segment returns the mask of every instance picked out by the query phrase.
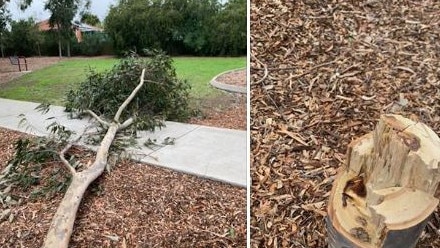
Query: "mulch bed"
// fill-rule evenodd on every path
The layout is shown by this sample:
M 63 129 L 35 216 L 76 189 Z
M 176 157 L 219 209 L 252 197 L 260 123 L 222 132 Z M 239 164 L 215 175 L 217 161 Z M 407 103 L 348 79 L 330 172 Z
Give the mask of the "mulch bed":
M 229 93 L 223 92 L 218 96 L 213 98 L 201 100 L 200 107 L 202 114 L 200 117 L 194 117 L 190 119 L 189 123 L 194 124 L 217 127 L 224 128 L 243 130 L 247 130 L 247 107 L 246 95 L 238 93 Z
M 246 247 L 246 189 L 177 172 L 171 170 L 128 161 L 124 161 L 116 165 L 111 173 L 106 173 L 90 186 L 80 207 L 69 247 Z M 29 194 L 32 190 L 22 190 L 15 187 L 12 194 L 22 196 L 23 204 L 12 209 L 13 222 L 6 221 L 0 222 L 0 242 L 2 247 L 41 247 L 52 218 L 62 197 L 61 193 L 50 197 L 28 198 Z M 0 128 L 0 171 L 3 170 L 13 153 L 13 144 L 18 138 L 28 136 L 21 133 Z M 61 163 L 50 162 L 45 165 L 45 172 L 40 175 L 47 175 L 49 171 L 64 167 Z M 93 154 L 76 147 L 73 154 L 91 159 Z M 46 177 L 40 181 L 47 181 Z M 4 210 L 0 206 L 0 213 Z
M 239 86 L 243 87 L 247 87 L 246 74 L 246 70 L 244 69 L 240 70 L 237 70 L 233 71 L 220 75 L 217 79 L 217 81 L 227 84 Z
M 251 247 L 327 247 L 324 218 L 329 194 L 336 171 L 345 161 L 346 148 L 350 141 L 373 130 L 380 115 L 386 113 L 399 114 L 425 123 L 440 135 L 440 28 L 440 3 L 436 1 L 402 1 L 394 3 L 386 1 L 279 1 L 257 0 L 251 2 L 251 159 Z M 440 247 L 440 226 L 439 209 L 437 209 L 422 235 L 417 247 Z

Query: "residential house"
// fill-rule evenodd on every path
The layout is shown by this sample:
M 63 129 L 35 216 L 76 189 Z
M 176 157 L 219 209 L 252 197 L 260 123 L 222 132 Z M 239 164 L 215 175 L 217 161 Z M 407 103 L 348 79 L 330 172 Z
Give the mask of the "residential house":
M 78 21 L 74 21 L 72 22 L 72 26 L 73 32 L 74 32 L 78 42 L 81 42 L 83 39 L 83 34 L 87 33 L 96 32 L 103 32 L 103 29 L 98 27 L 92 26 Z M 37 23 L 39 30 L 42 31 L 56 30 L 57 28 L 55 27 L 51 28 L 48 19 Z

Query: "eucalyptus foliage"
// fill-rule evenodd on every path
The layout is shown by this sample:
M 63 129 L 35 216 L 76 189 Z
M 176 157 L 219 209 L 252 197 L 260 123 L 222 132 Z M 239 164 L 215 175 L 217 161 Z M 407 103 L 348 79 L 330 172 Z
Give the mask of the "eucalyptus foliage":
M 246 37 L 247 30 L 246 21 L 246 0 L 238 0 L 223 1 L 215 0 L 123 0 L 110 8 L 109 13 L 104 22 L 105 29 L 114 42 L 114 46 L 117 52 L 143 48 L 160 48 L 171 54 L 212 55 L 245 55 L 247 42 Z
M 66 111 L 81 113 L 87 110 L 91 110 L 97 114 L 106 118 L 111 118 L 117 111 L 120 106 L 138 84 L 142 69 L 146 68 L 145 79 L 145 84 L 123 113 L 122 119 L 126 119 L 133 116 L 136 117 L 134 128 L 144 130 L 153 130 L 157 127 L 163 126 L 165 120 L 182 121 L 189 117 L 188 102 L 190 86 L 185 80 L 178 79 L 170 57 L 159 51 L 146 52 L 150 57 L 140 57 L 133 53 L 122 59 L 109 71 L 100 73 L 91 70 L 86 80 L 82 82 L 76 90 L 72 90 L 67 94 L 66 107 Z
M 14 155 L 9 161 L 7 166 L 0 175 L 0 190 L 5 187 L 15 185 L 25 189 L 33 189 L 31 196 L 38 196 L 53 195 L 57 192 L 64 192 L 70 182 L 70 175 L 61 170 L 62 167 L 57 167 L 49 171 L 47 175 L 43 175 L 43 170 L 49 166 L 53 162 L 60 161 L 58 151 L 67 144 L 74 133 L 58 123 L 54 121 L 47 128 L 50 134 L 46 137 L 22 138 L 14 143 Z M 79 163 L 73 155 L 67 159 L 73 164 L 78 165 Z M 19 125 L 29 125 L 26 119 L 23 115 Z M 44 106 L 40 105 L 38 110 L 43 111 Z M 43 182 L 42 178 L 47 179 L 47 182 Z M 26 127 L 32 129 L 31 125 Z

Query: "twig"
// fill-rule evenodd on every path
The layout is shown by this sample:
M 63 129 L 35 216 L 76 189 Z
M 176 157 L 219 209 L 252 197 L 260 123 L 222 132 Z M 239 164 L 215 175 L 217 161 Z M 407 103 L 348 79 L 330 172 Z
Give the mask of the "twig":
M 256 62 L 262 65 L 264 69 L 264 74 L 262 78 L 256 82 L 255 83 L 255 84 L 259 84 L 265 80 L 267 78 L 268 74 L 268 70 L 267 65 L 262 62 L 257 58 L 255 58 L 257 57 L 253 54 L 250 55 L 256 60 Z
M 301 74 L 292 77 L 295 79 L 302 77 L 308 74 L 321 67 L 332 64 L 336 62 L 336 60 L 331 61 L 327 62 L 315 66 L 311 68 L 307 71 Z M 276 71 L 291 70 L 298 69 L 298 67 L 292 67 L 274 68 L 269 68 L 266 66 L 263 68 L 252 68 L 251 66 L 251 69 L 255 70 L 259 70 Z M 264 65 L 261 61 L 254 57 L 255 60 L 261 64 Z
M 321 67 L 332 64 L 336 62 L 336 60 L 334 60 L 332 61 L 323 63 L 315 66 L 311 68 L 305 72 L 298 75 L 292 76 L 294 77 L 290 78 L 294 80 L 300 78 L 311 73 L 315 70 Z M 281 69 L 285 70 L 292 69 L 297 69 L 295 68 L 279 68 L 281 71 Z
M 436 228 L 432 223 L 433 222 L 429 221 L 428 224 L 433 230 L 433 231 L 437 233 L 437 235 L 440 235 L 440 229 Z
M 132 117 L 128 119 L 123 123 L 119 126 L 118 130 L 121 130 L 126 128 L 131 125 L 134 121 L 134 118 Z
M 59 156 L 62 162 L 72 175 L 75 175 L 76 173 L 76 171 L 65 158 L 65 153 L 72 147 L 73 143 L 74 142 L 69 142 L 65 147 L 59 154 Z
M 205 232 L 213 235 L 217 237 L 222 238 L 227 238 L 226 236 L 228 235 L 226 234 L 222 235 L 208 230 L 198 228 L 198 227 L 191 225 L 188 227 L 194 230 L 194 231 L 201 232 Z
M 84 111 L 89 114 L 94 118 L 101 124 L 107 127 L 111 126 L 109 125 L 111 124 L 107 122 L 102 119 L 98 116 L 91 110 L 87 109 L 89 110 Z
M 264 82 L 264 81 L 268 75 L 268 72 L 267 65 L 260 61 L 255 55 L 251 54 L 252 57 L 265 68 L 264 70 L 264 74 L 262 78 L 256 82 L 254 83 L 256 84 L 260 84 L 261 82 L 263 86 L 267 86 L 266 85 Z M 267 89 L 267 87 L 262 87 L 266 94 L 269 99 L 278 111 L 282 118 L 285 119 L 285 118 L 281 110 L 275 101 L 270 95 Z
M 140 89 L 143 85 L 144 81 L 145 69 L 143 69 L 142 72 L 140 79 L 140 83 L 138 85 L 132 92 L 129 96 L 123 103 L 119 108 L 114 118 L 114 121 L 118 123 L 119 121 L 120 116 L 122 113 L 122 112 L 127 106 L 135 96 Z
M 413 74 L 415 75 L 417 73 L 411 69 L 407 67 L 401 66 L 396 66 L 395 69 L 399 69 Z
M 339 95 L 336 95 L 336 98 L 339 99 L 340 99 L 352 102 L 353 101 L 355 100 L 352 98 L 347 97 Z
M 79 136 L 74 140 L 68 143 L 64 148 L 59 154 L 61 161 L 67 168 L 72 175 L 72 176 L 76 174 L 76 170 L 75 169 L 65 158 L 65 153 L 72 147 L 74 143 L 76 143 L 80 140 L 90 127 L 91 126 L 87 126 Z

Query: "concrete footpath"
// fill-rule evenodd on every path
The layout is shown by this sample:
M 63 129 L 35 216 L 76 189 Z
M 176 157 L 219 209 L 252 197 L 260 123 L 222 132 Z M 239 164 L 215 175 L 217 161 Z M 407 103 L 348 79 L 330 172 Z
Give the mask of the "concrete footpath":
M 154 132 L 141 132 L 137 141 L 138 145 L 128 149 L 135 160 L 183 172 L 217 180 L 239 186 L 246 187 L 247 181 L 247 136 L 246 131 L 235 130 L 172 122 L 166 122 L 166 127 Z M 0 127 L 3 127 L 40 136 L 47 135 L 46 127 L 51 123 L 56 121 L 79 134 L 88 126 L 93 125 L 93 121 L 89 119 L 69 119 L 63 107 L 51 106 L 51 110 L 43 115 L 34 109 L 40 104 L 36 103 L 19 101 L 0 98 Z M 147 147 L 143 144 L 149 139 L 157 145 Z M 20 121 L 25 117 L 28 125 L 19 126 Z M 174 140 L 174 144 L 163 145 L 167 141 Z M 20 114 L 25 115 L 20 118 Z

